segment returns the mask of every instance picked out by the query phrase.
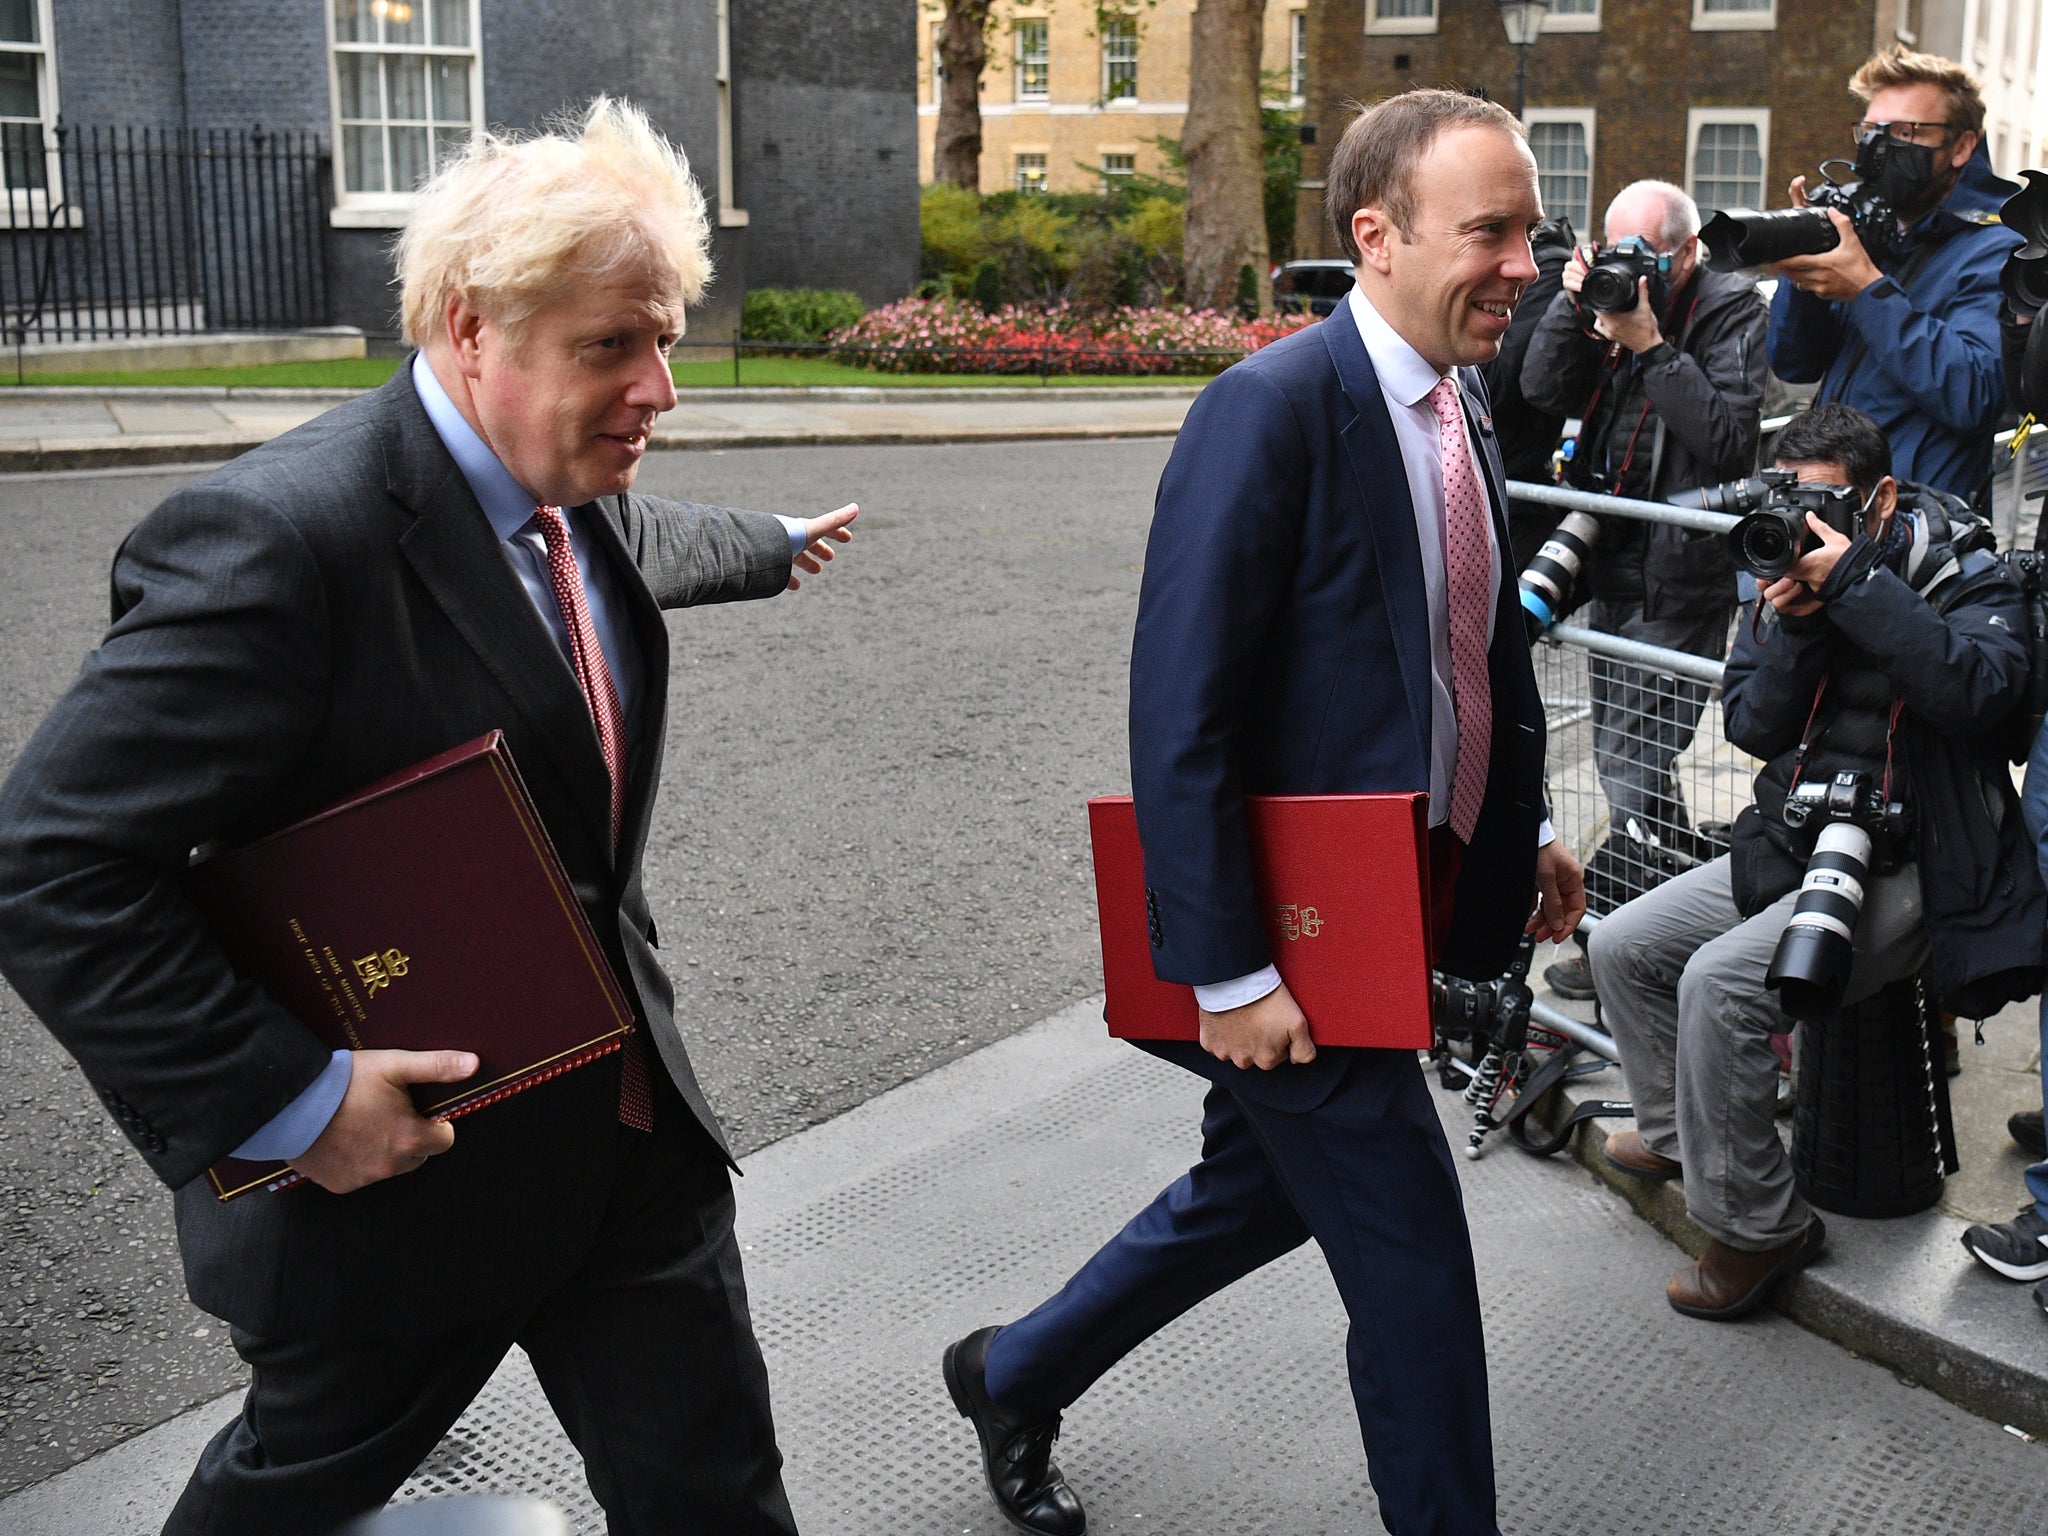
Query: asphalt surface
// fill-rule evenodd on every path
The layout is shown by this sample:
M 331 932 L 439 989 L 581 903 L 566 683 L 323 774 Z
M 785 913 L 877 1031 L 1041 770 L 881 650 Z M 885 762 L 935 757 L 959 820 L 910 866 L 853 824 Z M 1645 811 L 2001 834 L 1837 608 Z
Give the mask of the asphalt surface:
M 779 600 L 672 615 L 675 668 L 666 776 L 648 855 L 648 888 L 697 1067 L 740 1152 L 757 1148 L 1038 1019 L 1099 986 L 1082 799 L 1124 789 L 1124 675 L 1150 496 L 1169 444 L 1145 442 L 653 454 L 640 482 L 652 492 L 800 514 L 859 500 L 858 538 L 843 562 Z M 168 1199 L 50 1037 L 0 988 L 0 1493 L 39 1479 L 241 1381 L 224 1327 L 183 1300 Z M 0 762 L 10 763 L 105 623 L 108 561 L 126 530 L 188 474 L 34 476 L 0 479 Z

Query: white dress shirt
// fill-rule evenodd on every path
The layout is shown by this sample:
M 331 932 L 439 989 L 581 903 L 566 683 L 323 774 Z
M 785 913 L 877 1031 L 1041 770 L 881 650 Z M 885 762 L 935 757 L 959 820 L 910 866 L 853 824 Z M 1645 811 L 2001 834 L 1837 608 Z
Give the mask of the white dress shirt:
M 1440 422 L 1428 396 L 1446 374 L 1427 361 L 1382 317 L 1356 285 L 1348 295 L 1343 313 L 1356 325 L 1375 372 L 1394 431 L 1416 523 L 1430 629 L 1432 665 L 1429 800 L 1432 827 L 1447 821 L 1459 742 L 1452 687 L 1450 620 L 1447 595 L 1446 532 Z M 1278 970 L 1270 965 L 1243 977 L 1194 988 L 1199 1005 L 1211 1013 L 1251 1004 L 1280 986 Z M 1490 646 L 1497 616 L 1503 556 L 1489 519 L 1490 578 L 1487 637 Z M 1471 461 L 1484 479 L 1482 448 L 1474 435 L 1468 408 L 1466 426 Z M 1539 846 L 1554 836 L 1546 819 L 1539 836 Z M 1343 323 L 1336 313 L 1323 323 Z

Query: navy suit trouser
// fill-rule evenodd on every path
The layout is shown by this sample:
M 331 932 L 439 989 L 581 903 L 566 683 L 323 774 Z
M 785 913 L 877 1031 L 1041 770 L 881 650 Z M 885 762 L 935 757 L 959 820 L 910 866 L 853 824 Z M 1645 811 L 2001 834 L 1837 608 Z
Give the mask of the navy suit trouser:
M 1415 1054 L 1359 1049 L 1327 1098 L 1307 1110 L 1278 1108 L 1226 1083 L 1235 1069 L 1221 1066 L 1205 1102 L 1203 1157 L 1092 1257 L 1058 1294 L 996 1334 L 987 1357 L 987 1389 L 1009 1411 L 1041 1418 L 1062 1411 L 1125 1354 L 1197 1303 L 1314 1237 L 1322 1248 L 1349 1316 L 1347 1360 L 1370 1476 L 1386 1528 L 1397 1536 L 1498 1536 L 1486 1370 L 1475 1273 L 1454 1164 Z

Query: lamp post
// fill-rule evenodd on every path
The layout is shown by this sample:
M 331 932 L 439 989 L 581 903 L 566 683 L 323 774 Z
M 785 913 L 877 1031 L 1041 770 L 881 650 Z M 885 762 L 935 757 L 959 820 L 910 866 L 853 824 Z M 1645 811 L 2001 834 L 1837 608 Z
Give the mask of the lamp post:
M 1516 51 L 1514 110 L 1519 120 L 1525 112 L 1527 61 L 1529 50 L 1536 42 L 1551 0 L 1497 0 L 1500 16 L 1509 41 Z

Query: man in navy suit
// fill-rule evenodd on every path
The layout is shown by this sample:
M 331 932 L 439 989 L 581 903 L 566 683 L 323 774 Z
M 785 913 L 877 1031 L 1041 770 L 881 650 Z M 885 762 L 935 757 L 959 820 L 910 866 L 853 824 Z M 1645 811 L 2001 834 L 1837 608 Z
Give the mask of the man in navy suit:
M 1202 1043 L 1153 1047 L 1209 1079 L 1202 1159 L 1102 1248 L 1058 1294 L 1018 1321 L 973 1333 L 945 1351 L 948 1388 L 979 1436 L 991 1492 L 1010 1523 L 1037 1536 L 1080 1536 L 1086 1515 L 1049 1455 L 1062 1412 L 1120 1357 L 1194 1304 L 1313 1237 L 1322 1247 L 1351 1319 L 1347 1359 L 1371 1477 L 1387 1529 L 1399 1536 L 1497 1536 L 1485 1364 L 1476 1279 L 1454 1166 L 1415 1052 L 1316 1048 L 1313 1027 L 1277 977 L 1253 888 L 1241 802 L 1247 793 L 1430 791 L 1437 964 L 1475 980 L 1503 972 L 1523 931 L 1562 938 L 1584 911 L 1579 866 L 1551 836 L 1542 802 L 1543 720 L 1506 551 L 1503 475 L 1476 367 L 1495 357 L 1521 291 L 1536 275 L 1527 234 L 1541 217 L 1536 167 L 1518 122 L 1495 104 L 1426 89 L 1387 100 L 1354 120 L 1331 160 L 1325 203 L 1359 280 L 1345 307 L 1229 370 L 1195 402 L 1160 483 L 1132 658 L 1131 751 L 1158 976 L 1196 986 Z

